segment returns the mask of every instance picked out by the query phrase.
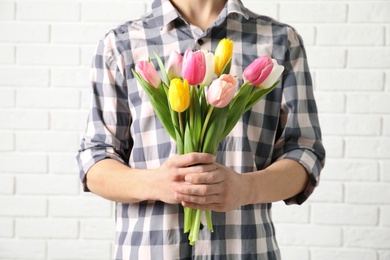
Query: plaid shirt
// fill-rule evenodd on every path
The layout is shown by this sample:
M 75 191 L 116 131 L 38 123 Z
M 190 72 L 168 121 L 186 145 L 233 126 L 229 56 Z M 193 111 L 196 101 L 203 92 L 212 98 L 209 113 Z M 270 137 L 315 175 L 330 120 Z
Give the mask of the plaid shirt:
M 149 56 L 158 68 L 153 51 L 166 61 L 174 49 L 183 54 L 187 49 L 195 50 L 204 49 L 213 51 L 221 38 L 228 38 L 234 41 L 233 63 L 231 73 L 238 76 L 240 83 L 243 69 L 260 55 L 269 55 L 285 67 L 279 86 L 244 115 L 229 135 L 219 146 L 217 161 L 242 174 L 261 169 L 282 158 L 289 158 L 302 164 L 308 172 L 310 180 L 305 190 L 296 196 L 285 201 L 289 204 L 304 202 L 318 183 L 325 156 L 313 93 L 311 79 L 301 38 L 291 27 L 264 16 L 260 16 L 247 10 L 239 0 L 229 0 L 214 24 L 205 31 L 187 23 L 177 12 L 168 0 L 155 0 L 152 6 L 152 12 L 137 20 L 130 21 L 108 32 L 98 45 L 92 67 L 92 104 L 86 132 L 81 144 L 78 157 L 81 179 L 84 184 L 87 171 L 97 161 L 107 158 L 113 158 L 135 168 L 157 168 L 169 157 L 176 153 L 176 145 L 163 128 L 142 88 L 133 77 L 131 70 L 139 60 L 147 60 Z M 116 203 L 116 259 L 281 259 L 271 218 L 271 204 L 246 205 L 226 213 L 213 212 L 214 233 L 210 233 L 206 228 L 201 230 L 195 246 L 188 246 L 187 234 L 183 234 L 183 209 L 181 205 L 171 205 L 160 202 L 145 201 L 137 204 Z

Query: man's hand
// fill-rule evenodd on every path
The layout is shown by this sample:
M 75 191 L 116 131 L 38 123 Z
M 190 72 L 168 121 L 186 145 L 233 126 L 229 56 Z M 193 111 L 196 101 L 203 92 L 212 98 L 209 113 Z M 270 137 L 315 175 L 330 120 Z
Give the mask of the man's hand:
M 214 169 L 214 165 L 215 157 L 209 154 L 201 153 L 188 153 L 190 154 L 177 155 L 170 158 L 166 161 L 158 169 L 152 170 L 155 172 L 148 176 L 152 179 L 152 194 L 153 200 L 159 200 L 171 204 L 181 203 L 181 200 L 177 199 L 175 191 L 177 186 L 186 185 L 186 176 L 196 176 L 201 173 Z
M 242 205 L 242 199 L 245 195 L 245 187 L 242 182 L 243 181 L 242 176 L 237 173 L 234 170 L 216 163 L 208 165 L 199 165 L 198 172 L 192 172 L 185 175 L 184 179 L 186 183 L 181 183 L 176 186 L 176 199 L 182 202 L 183 206 L 205 210 L 210 210 L 224 212 L 232 210 Z

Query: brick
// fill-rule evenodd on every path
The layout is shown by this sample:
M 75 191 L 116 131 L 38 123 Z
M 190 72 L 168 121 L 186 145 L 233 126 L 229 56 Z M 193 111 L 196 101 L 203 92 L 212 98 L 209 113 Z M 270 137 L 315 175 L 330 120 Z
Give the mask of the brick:
M 13 1 L 0 1 L 0 20 L 14 20 L 15 18 L 15 2 Z
M 280 249 L 281 255 L 281 259 L 296 259 L 294 258 L 301 260 L 309 260 L 310 258 L 310 253 L 308 249 L 307 248 L 297 247 L 281 246 Z
M 86 87 L 90 86 L 90 69 L 88 68 L 83 67 L 77 68 L 78 67 L 74 68 L 52 68 L 51 81 L 52 86 L 57 87 Z
M 332 46 L 379 46 L 384 45 L 385 41 L 385 27 L 382 25 L 347 25 L 340 24 L 336 25 L 317 25 L 317 44 L 321 45 Z
M 54 2 L 50 1 L 20 1 L 17 3 L 18 9 L 18 19 L 21 20 L 44 21 L 75 21 L 79 20 L 80 14 L 79 2 L 67 1 L 58 1 Z
M 0 89 L 0 108 L 9 108 L 14 107 L 16 103 L 15 100 L 15 91 L 12 89 Z
M 380 179 L 383 181 L 390 182 L 390 171 L 387 169 L 390 169 L 390 161 L 383 161 L 381 162 L 381 166 Z
M 343 157 L 345 152 L 344 153 L 345 147 L 344 149 L 345 143 L 344 145 L 345 141 L 340 137 L 332 137 L 324 136 L 323 138 L 323 142 L 326 149 L 327 157 L 328 158 L 339 158 Z
M 378 224 L 379 211 L 377 206 L 357 205 L 352 205 L 340 204 L 313 203 L 311 206 L 311 223 L 318 224 L 329 224 L 341 226 L 355 225 L 368 226 L 373 226 Z
M 104 239 L 111 240 L 113 241 L 115 237 L 115 221 L 112 219 L 85 219 L 87 220 L 82 219 L 80 222 L 80 227 L 81 231 L 80 233 L 81 238 L 86 239 Z
M 389 250 L 385 250 L 383 251 L 379 250 L 378 253 L 378 258 L 379 256 L 378 260 L 386 260 L 390 259 L 390 252 Z
M 380 116 L 354 115 L 321 115 L 320 120 L 322 132 L 326 135 L 347 136 L 377 136 L 381 135 L 382 129 L 382 121 Z
M 385 1 L 376 1 L 378 2 L 372 1 L 374 2 L 361 2 L 363 3 L 355 2 L 349 4 L 349 22 L 359 22 L 370 23 L 381 22 L 386 23 L 390 22 L 390 16 L 389 18 L 390 8 L 390 3 Z
M 386 78 L 385 83 L 385 89 L 388 91 L 390 91 L 390 71 L 387 71 L 385 77 Z M 389 37 L 390 39 L 390 35 L 389 33 Z
M 78 167 L 77 165 L 75 152 L 71 153 L 61 153 L 49 154 L 49 171 L 50 173 L 69 174 L 76 175 L 74 174 L 78 172 Z M 75 148 L 76 152 L 77 148 Z
M 330 246 L 334 247 L 341 246 L 342 242 L 342 231 L 340 227 L 330 226 L 298 225 L 282 224 L 278 224 L 278 232 L 276 233 L 276 237 L 280 245 L 299 246 Z
M 59 132 L 46 132 L 20 132 L 16 133 L 16 149 L 19 151 L 36 151 L 38 150 L 42 152 L 68 152 L 75 151 L 79 144 L 79 140 L 78 135 L 73 133 Z
M 82 3 L 81 13 L 81 17 L 83 21 L 96 21 L 100 22 L 105 21 L 114 21 L 120 23 L 131 20 L 139 18 L 141 14 L 145 13 L 146 9 L 145 3 L 141 2 L 130 2 L 122 1 L 120 2 L 95 2 L 97 3 L 86 2 Z
M 70 259 L 76 259 L 80 260 L 89 259 L 94 259 L 98 260 L 100 259 L 104 260 L 108 259 L 112 259 L 111 250 L 111 241 L 99 241 L 67 240 L 49 240 L 48 243 L 48 253 L 49 259 L 55 260 Z
M 263 2 L 261 5 L 261 9 L 259 6 L 258 1 L 254 0 L 248 0 L 246 1 L 245 2 L 245 6 L 252 11 L 259 14 L 264 15 L 277 19 L 279 18 L 278 15 L 278 9 L 279 11 L 278 5 L 277 3 Z
M 77 65 L 80 63 L 80 59 L 79 48 L 76 46 L 68 46 L 46 45 L 22 45 L 17 47 L 17 63 L 25 65 L 64 65 L 62 66 L 71 65 Z
M 360 160 L 348 159 L 344 158 L 342 159 L 330 159 L 326 161 L 326 165 L 321 174 L 321 180 L 347 181 L 379 181 L 379 171 L 380 173 L 379 163 L 375 160 Z
M 12 110 L 6 109 L 8 110 L 0 110 L 0 128 L 5 129 L 38 129 L 42 130 L 44 129 L 48 129 L 49 125 L 49 117 L 47 111 L 37 110 Z
M 85 130 L 88 113 L 88 111 L 86 110 L 75 110 L 73 111 L 51 111 L 50 116 L 51 121 L 49 122 L 51 123 L 50 127 L 51 129 L 60 130 L 72 130 L 83 131 Z
M 1 174 L 0 177 L 0 194 L 13 194 L 14 192 L 14 185 L 15 187 L 14 180 L 14 176 L 10 175 L 5 175 Z
M 273 203 L 272 208 L 272 213 L 273 221 L 276 223 L 308 223 L 309 221 L 310 208 L 309 208 L 308 204 L 299 205 L 287 205 L 286 206 L 284 202 L 280 202 L 276 203 Z
M 76 23 L 72 24 L 66 23 L 58 23 L 56 24 L 52 24 L 51 29 L 51 38 L 53 43 L 59 43 L 82 44 L 96 44 L 104 35 L 108 30 L 117 26 L 113 24 L 89 23 Z
M 387 101 L 390 99 L 390 93 L 371 93 L 373 92 L 365 94 L 348 94 L 347 99 L 347 111 L 353 113 L 377 113 L 386 114 L 390 113 L 390 102 Z
M 358 260 L 377 259 L 376 256 L 376 252 L 372 250 L 357 249 L 339 248 L 315 248 L 315 250 L 312 250 L 311 253 L 312 259 L 321 260 L 337 259 L 350 260 Z
M 78 108 L 79 106 L 80 98 L 79 91 L 75 90 L 45 89 L 25 89 L 17 91 L 17 103 L 19 107 L 28 108 Z
M 308 60 L 310 68 L 330 68 L 334 69 L 339 68 L 345 68 L 346 64 L 346 60 L 347 52 L 345 48 L 333 47 L 335 48 L 321 47 L 315 46 L 311 46 L 306 48 Z
M 347 21 L 347 5 L 344 3 L 331 3 L 327 2 L 321 3 L 310 3 L 297 2 L 293 3 L 282 3 L 280 10 L 280 20 L 288 22 L 298 22 L 311 23 L 309 22 L 317 23 L 321 23 L 325 22 L 330 23 L 341 23 Z
M 21 153 L 5 153 L 1 154 L 0 159 L 0 172 L 5 173 L 43 173 L 47 172 L 47 156 L 43 154 L 25 153 Z
M 0 142 L 1 146 L 0 147 L 0 151 L 10 151 L 14 150 L 14 136 L 13 132 L 10 132 L 0 131 Z
M 381 206 L 380 209 L 380 225 L 383 226 L 390 227 L 390 206 Z
M 42 240 L 32 240 L 10 239 L 0 239 L 0 259 L 20 259 L 39 260 L 46 259 L 46 241 Z
M 87 109 L 89 110 L 91 103 L 91 93 L 90 89 L 86 89 L 81 91 L 81 108 L 83 109 Z
M 301 24 L 296 24 L 298 25 L 294 25 L 294 27 L 297 31 L 300 36 L 301 36 L 304 43 L 305 47 L 315 45 L 316 41 L 316 29 L 313 25 Z
M 84 45 L 80 47 L 81 51 L 81 65 L 85 67 L 90 67 L 92 63 L 93 56 L 95 52 L 97 42 L 96 44 L 86 45 Z
M 10 238 L 14 236 L 14 220 L 11 218 L 0 218 L 0 238 Z M 1 245 L 0 247 L 1 249 Z
M 378 47 L 374 48 L 351 48 L 348 52 L 348 64 L 350 68 L 368 69 L 369 68 L 381 68 L 386 69 L 390 67 L 390 49 L 387 47 Z
M 74 197 L 54 198 L 50 198 L 49 203 L 49 215 L 56 217 L 78 217 L 82 218 L 105 217 L 112 217 L 112 202 L 108 201 L 96 196 L 92 195 L 91 197 Z
M 316 90 L 349 91 L 367 91 L 368 89 L 371 91 L 382 91 L 384 88 L 384 73 L 381 71 L 369 70 L 371 71 L 353 70 L 321 70 L 316 73 L 317 82 L 316 83 Z
M 29 216 L 42 217 L 46 216 L 47 212 L 47 202 L 45 198 L 32 197 L 10 196 L 0 196 L 0 205 L 2 205 L 0 208 L 0 216 L 5 216 L 10 217 L 21 216 L 25 217 Z
M 321 120 L 323 112 L 324 113 L 341 113 L 345 112 L 346 108 L 345 104 L 346 98 L 344 94 L 342 93 L 338 93 L 332 92 L 332 93 L 321 91 L 316 91 L 315 94 L 316 101 L 318 109 L 320 115 L 319 117 Z
M 49 42 L 49 24 L 41 23 L 16 22 L 15 22 L 4 22 L 0 24 L 0 31 L 2 32 L 0 35 L 0 42 L 7 43 L 45 43 Z M 22 33 L 14 33 L 16 32 L 24 32 Z
M 36 87 L 34 86 L 44 87 L 49 86 L 49 70 L 45 68 L 21 67 L 5 67 L 0 69 L 0 78 L 2 79 L 0 82 L 0 86 L 13 87 L 17 86 L 18 87 L 22 86 L 25 87 Z M 0 36 L 1 38 L 1 33 Z
M 15 63 L 15 47 L 11 45 L 0 45 L 0 64 L 11 64 Z M 4 2 L 0 2 L 0 13 L 1 11 L 1 3 L 5 3 Z M 1 18 L 1 13 L 0 16 Z
M 355 247 L 371 249 L 390 249 L 390 228 L 380 228 L 376 227 L 370 228 L 359 227 L 359 228 L 356 227 L 344 228 L 344 236 L 345 246 L 350 247 Z
M 18 175 L 16 178 L 16 193 L 26 195 L 77 195 L 79 192 L 79 182 L 77 176 L 45 175 L 30 175 Z
M 384 135 L 389 136 L 390 136 L 390 116 L 384 116 L 383 123 L 384 127 L 383 125 L 384 130 L 383 131 Z
M 345 198 L 347 203 L 371 204 L 390 204 L 390 183 L 346 183 L 345 194 Z
M 346 155 L 351 158 L 362 158 L 373 159 L 386 158 L 390 158 L 390 138 L 351 138 L 346 140 Z
M 344 191 L 343 184 L 338 182 L 332 182 L 320 180 L 319 186 L 315 189 L 313 193 L 309 199 L 310 202 L 343 202 L 344 198 Z
M 74 219 L 58 219 L 36 218 L 26 218 L 22 219 L 16 219 L 16 236 L 22 238 L 65 238 L 77 238 L 79 231 L 78 224 L 78 220 Z

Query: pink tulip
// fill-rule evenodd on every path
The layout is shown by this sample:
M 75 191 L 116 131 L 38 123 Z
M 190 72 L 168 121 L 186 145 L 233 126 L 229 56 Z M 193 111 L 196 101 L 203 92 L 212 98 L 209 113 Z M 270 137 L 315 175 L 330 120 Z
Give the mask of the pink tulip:
M 161 83 L 161 79 L 158 74 L 156 70 L 153 65 L 150 62 L 146 61 L 141 61 L 137 63 L 135 68 L 136 72 L 140 74 L 140 75 L 147 83 L 156 88 L 158 88 Z
M 189 50 L 187 50 L 184 55 L 183 61 L 182 76 L 182 77 L 188 81 L 189 85 L 196 85 L 200 84 L 203 80 L 205 76 L 206 70 L 206 62 L 204 53 L 201 51 L 197 51 L 193 52 Z
M 243 77 L 246 82 L 250 82 L 253 86 L 259 86 L 270 74 L 273 68 L 274 64 L 271 58 L 267 56 L 262 56 L 255 60 L 245 69 L 243 73 Z
M 182 72 L 183 56 L 178 53 L 177 51 L 173 51 L 170 56 L 168 61 L 167 68 L 167 73 L 170 80 L 174 79 L 175 78 L 181 78 L 182 76 Z
M 283 72 L 284 70 L 284 66 L 278 64 L 276 60 L 274 59 L 272 59 L 272 61 L 274 65 L 272 70 L 269 76 L 263 81 L 259 87 L 263 89 L 266 89 L 271 87 L 278 79 Z
M 207 92 L 207 94 L 206 98 L 209 104 L 216 107 L 221 108 L 225 107 L 231 101 L 234 96 L 236 89 L 237 82 L 236 78 L 228 74 L 223 74 L 211 84 Z

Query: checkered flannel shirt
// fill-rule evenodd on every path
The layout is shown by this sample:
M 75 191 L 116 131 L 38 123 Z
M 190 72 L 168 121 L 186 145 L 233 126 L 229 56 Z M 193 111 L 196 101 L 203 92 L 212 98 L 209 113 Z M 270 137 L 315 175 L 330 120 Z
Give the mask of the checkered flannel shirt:
M 243 174 L 265 168 L 277 160 L 288 158 L 299 162 L 306 168 L 310 181 L 302 193 L 287 200 L 286 204 L 303 203 L 317 186 L 325 157 L 312 87 L 312 83 L 301 38 L 292 27 L 267 17 L 258 15 L 245 8 L 239 0 L 229 0 L 214 24 L 204 31 L 188 23 L 181 17 L 168 0 L 155 0 L 152 5 L 152 11 L 137 20 L 130 21 L 108 32 L 98 44 L 92 66 L 92 100 L 86 133 L 82 141 L 78 156 L 81 180 L 84 184 L 87 171 L 95 163 L 106 158 L 113 158 L 133 168 L 157 168 L 169 157 L 176 153 L 176 145 L 163 128 L 142 88 L 134 78 L 131 71 L 137 61 L 150 59 L 158 67 L 153 54 L 154 50 L 166 62 L 173 49 L 183 54 L 188 49 L 214 51 L 220 39 L 228 38 L 234 41 L 233 63 L 231 73 L 241 81 L 242 70 L 260 55 L 269 55 L 285 67 L 279 86 L 244 115 L 229 135 L 219 146 L 217 161 Z M 171 205 L 160 202 L 147 201 L 134 204 L 116 203 L 116 259 L 281 259 L 271 218 L 271 204 L 246 205 L 226 213 L 212 213 L 215 232 L 211 233 L 205 228 L 200 231 L 199 239 L 193 247 L 188 244 L 187 234 L 183 234 L 183 209 L 181 205 Z

